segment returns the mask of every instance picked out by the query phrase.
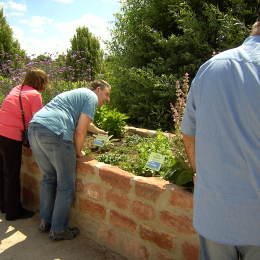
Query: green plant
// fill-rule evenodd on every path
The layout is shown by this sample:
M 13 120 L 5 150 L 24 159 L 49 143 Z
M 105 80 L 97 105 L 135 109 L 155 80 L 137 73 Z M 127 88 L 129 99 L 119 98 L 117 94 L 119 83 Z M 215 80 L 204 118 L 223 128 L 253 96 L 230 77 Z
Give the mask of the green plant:
M 115 138 L 119 138 L 123 136 L 124 132 L 124 126 L 126 125 L 126 121 L 129 117 L 122 113 L 121 113 L 115 109 L 111 109 L 107 106 L 101 106 L 103 107 L 97 109 L 94 120 L 94 123 L 100 128 L 106 131 L 108 131 L 109 135 L 113 135 Z
M 181 124 L 183 119 L 184 111 L 186 106 L 186 102 L 188 94 L 189 88 L 190 90 L 189 83 L 189 77 L 188 73 L 185 73 L 182 82 L 178 81 L 176 81 L 176 97 L 177 97 L 176 101 L 174 105 L 172 103 L 170 104 L 172 113 L 172 117 L 175 130 L 175 132 L 174 130 L 175 135 L 172 139 L 173 145 L 173 152 L 178 159 L 180 160 L 188 163 L 188 161 L 183 142 L 182 137 L 181 128 Z
M 248 25 L 254 24 L 259 6 L 259 1 L 231 0 L 233 1 L 193 0 L 151 0 L 147 1 L 135 0 L 123 0 L 120 12 L 115 15 L 115 25 L 112 31 L 112 38 L 108 46 L 111 54 L 106 61 L 110 75 L 109 82 L 114 86 L 111 100 L 120 112 L 126 113 L 130 118 L 129 123 L 135 126 L 153 129 L 161 128 L 168 131 L 172 131 L 171 116 L 169 103 L 175 103 L 175 80 L 181 78 L 184 73 L 188 72 L 192 80 L 202 63 L 209 59 L 213 52 L 219 52 L 240 45 L 249 33 Z
M 153 152 L 158 153 L 166 157 L 165 158 L 165 159 L 160 170 L 160 175 L 163 175 L 167 168 L 168 168 L 175 164 L 176 162 L 171 150 L 171 145 L 168 139 L 162 134 L 160 134 L 153 138 L 147 138 L 142 142 L 137 145 L 137 148 L 139 155 L 137 159 L 137 163 L 135 165 L 133 169 L 134 173 L 138 173 L 143 176 L 153 176 L 158 174 L 159 173 L 155 172 L 149 168 L 146 167 L 146 164 L 151 153 Z
M 116 153 L 106 153 L 104 154 L 100 154 L 102 155 L 98 156 L 98 160 L 108 164 L 115 165 L 119 165 L 120 162 L 124 160 L 128 160 L 127 159 L 126 155 L 122 155 L 121 153 L 121 155 Z
M 70 41 L 72 46 L 67 50 L 66 63 L 67 66 L 71 66 L 74 70 L 64 74 L 70 77 L 73 76 L 73 81 L 86 80 L 90 81 L 95 79 L 99 73 L 103 73 L 103 52 L 100 46 L 99 39 L 92 34 L 86 26 L 76 28 L 76 32 L 73 37 Z
M 3 77 L 0 74 L 0 105 L 4 99 L 11 89 L 12 87 L 12 81 L 10 79 Z
M 192 169 L 188 167 L 187 163 L 180 161 L 177 160 L 176 162 L 171 168 L 164 172 L 162 176 L 164 179 L 174 183 L 180 186 L 185 186 L 191 188 L 193 187 L 192 179 L 193 177 L 193 171 Z
M 122 169 L 131 172 L 136 175 L 149 177 L 152 176 L 159 176 L 165 179 L 178 185 L 185 186 L 191 189 L 193 185 L 192 180 L 192 171 L 185 162 L 178 159 L 174 156 L 172 152 L 173 144 L 166 136 L 160 133 L 155 137 L 143 137 L 136 135 L 126 135 L 121 141 L 121 146 L 110 146 L 110 150 L 100 155 L 98 155 L 96 159 L 109 164 L 116 165 Z M 158 172 L 146 167 L 147 162 L 149 157 L 152 152 L 155 152 L 165 156 L 164 162 Z
M 111 94 L 111 101 L 113 105 L 117 107 L 120 112 L 127 114 L 129 118 L 128 122 L 132 125 L 152 129 L 156 129 L 160 128 L 164 130 L 172 129 L 171 118 L 170 103 L 175 101 L 175 83 L 176 79 L 175 75 L 161 75 L 159 76 L 154 73 L 153 69 L 149 68 L 125 68 L 116 66 L 116 77 L 111 79 L 111 83 L 113 86 L 113 90 Z

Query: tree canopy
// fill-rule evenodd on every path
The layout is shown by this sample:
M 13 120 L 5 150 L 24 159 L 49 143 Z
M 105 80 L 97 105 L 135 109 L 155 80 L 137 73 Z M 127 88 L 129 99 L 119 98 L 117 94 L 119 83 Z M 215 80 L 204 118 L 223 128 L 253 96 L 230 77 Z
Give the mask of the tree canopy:
M 3 10 L 4 9 L 0 8 L 0 72 L 3 76 L 7 76 L 10 74 L 10 70 L 12 70 L 12 68 L 16 68 L 21 65 L 22 61 L 21 62 L 21 57 L 26 58 L 25 51 L 20 48 L 20 44 L 19 43 L 13 36 L 13 32 L 11 28 L 8 24 L 4 15 Z
M 114 102 L 121 107 L 121 111 L 127 113 L 133 119 L 133 123 L 156 126 L 165 125 L 162 120 L 168 119 L 170 125 L 170 111 L 168 99 L 160 100 L 164 105 L 164 114 L 169 117 L 162 116 L 162 112 L 153 117 L 153 122 L 147 121 L 153 111 L 148 109 L 137 110 L 132 108 L 137 106 L 138 97 L 134 94 L 129 96 L 136 89 L 149 100 L 148 104 L 158 103 L 157 99 L 149 99 L 150 94 L 154 91 L 155 85 L 149 86 L 150 92 L 143 85 L 143 80 L 135 75 L 134 80 L 132 74 L 135 69 L 146 73 L 139 73 L 143 77 L 149 70 L 149 77 L 157 78 L 173 76 L 179 80 L 185 73 L 189 73 L 191 79 L 193 78 L 200 65 L 216 53 L 240 45 L 249 34 L 249 28 L 253 23 L 257 15 L 259 0 L 235 0 L 148 0 L 124 0 L 122 3 L 121 12 L 116 15 L 115 27 L 112 33 L 112 40 L 109 46 L 111 55 L 110 60 L 112 64 L 112 73 L 115 86 Z M 167 97 L 172 96 L 173 89 L 166 84 L 165 93 L 168 93 Z M 158 80 L 152 80 L 158 86 Z M 138 119 L 144 117 L 144 122 Z M 130 115 L 128 111 L 134 111 Z
M 199 66 L 214 53 L 240 45 L 249 32 L 248 25 L 252 25 L 257 15 L 257 6 L 256 1 L 232 0 L 223 1 L 213 0 L 163 0 L 159 1 L 155 0 L 125 0 L 122 5 L 121 13 L 117 14 L 113 38 L 110 47 L 112 53 L 117 58 L 117 62 L 123 66 L 134 67 L 140 68 L 150 66 L 157 75 L 173 73 L 180 76 L 187 72 L 194 75 Z
M 73 67 L 74 70 L 71 72 L 74 76 L 74 80 L 93 80 L 97 75 L 103 71 L 103 53 L 100 47 L 99 40 L 89 31 L 87 27 L 83 26 L 76 29 L 76 33 L 71 40 L 71 48 L 68 50 L 66 60 L 66 65 Z

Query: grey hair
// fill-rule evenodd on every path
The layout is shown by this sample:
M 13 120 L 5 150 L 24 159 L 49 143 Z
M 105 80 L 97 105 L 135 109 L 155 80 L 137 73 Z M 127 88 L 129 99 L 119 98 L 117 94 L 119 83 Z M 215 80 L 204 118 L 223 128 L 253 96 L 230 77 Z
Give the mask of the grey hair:
M 88 87 L 92 90 L 96 90 L 99 86 L 100 87 L 102 91 L 104 88 L 108 88 L 111 89 L 111 85 L 105 81 L 103 80 L 95 80 L 90 83 L 90 87 Z

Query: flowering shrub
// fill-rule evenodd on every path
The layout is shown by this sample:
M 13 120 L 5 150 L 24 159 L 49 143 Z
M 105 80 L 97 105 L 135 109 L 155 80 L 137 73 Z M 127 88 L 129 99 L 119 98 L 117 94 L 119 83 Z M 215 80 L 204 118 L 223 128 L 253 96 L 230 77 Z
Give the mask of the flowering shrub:
M 174 123 L 175 131 L 175 135 L 173 138 L 173 152 L 177 158 L 186 163 L 188 163 L 187 157 L 182 139 L 181 127 L 181 123 L 182 121 L 187 99 L 189 88 L 189 75 L 190 74 L 186 73 L 183 78 L 182 84 L 178 81 L 176 81 L 176 97 L 177 97 L 176 101 L 174 105 L 172 103 L 170 104 L 171 108 L 173 121 Z
M 65 91 L 80 87 L 87 87 L 90 78 L 90 70 L 85 70 L 81 77 L 86 79 L 79 82 L 80 81 L 75 81 L 74 75 L 78 70 L 78 66 L 73 67 L 71 66 L 66 66 L 66 55 L 60 55 L 55 58 L 51 53 L 46 53 L 37 57 L 34 55 L 28 58 L 23 57 L 18 55 L 19 54 L 11 55 L 6 53 L 4 54 L 0 54 L 1 56 L 5 56 L 5 62 L 0 64 L 0 103 L 3 99 L 8 93 L 12 87 L 21 83 L 27 70 L 34 68 L 38 68 L 44 70 L 47 74 L 49 79 L 50 85 L 48 89 L 42 93 L 43 95 L 43 99 L 45 104 L 51 99 L 58 94 Z M 75 61 L 77 64 L 82 62 L 82 57 L 78 54 L 82 55 L 82 51 L 74 53 Z M 14 66 L 14 64 L 19 64 L 19 66 Z

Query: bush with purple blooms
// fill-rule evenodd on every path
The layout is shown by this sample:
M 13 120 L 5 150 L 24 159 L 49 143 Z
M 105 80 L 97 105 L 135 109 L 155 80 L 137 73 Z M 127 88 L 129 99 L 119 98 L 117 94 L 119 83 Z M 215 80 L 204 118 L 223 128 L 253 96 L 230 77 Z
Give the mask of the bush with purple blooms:
M 18 84 L 22 81 L 27 70 L 34 68 L 38 68 L 43 70 L 47 73 L 49 78 L 50 84 L 49 88 L 43 92 L 43 97 L 44 103 L 46 103 L 55 96 L 60 93 L 64 91 L 80 87 L 86 86 L 90 80 L 92 80 L 90 72 L 92 71 L 89 69 L 87 69 L 82 72 L 81 78 L 86 80 L 78 81 L 74 76 L 78 69 L 76 65 L 75 68 L 71 66 L 66 66 L 66 55 L 60 55 L 55 58 L 53 54 L 45 53 L 46 54 L 37 56 L 33 55 L 29 58 L 24 58 L 18 55 L 0 54 L 1 56 L 5 56 L 4 58 L 5 62 L 0 64 L 0 104 L 4 98 L 13 87 Z M 78 52 L 74 54 L 74 58 L 79 57 L 79 60 L 75 59 L 75 62 L 82 63 L 82 58 L 80 57 Z

